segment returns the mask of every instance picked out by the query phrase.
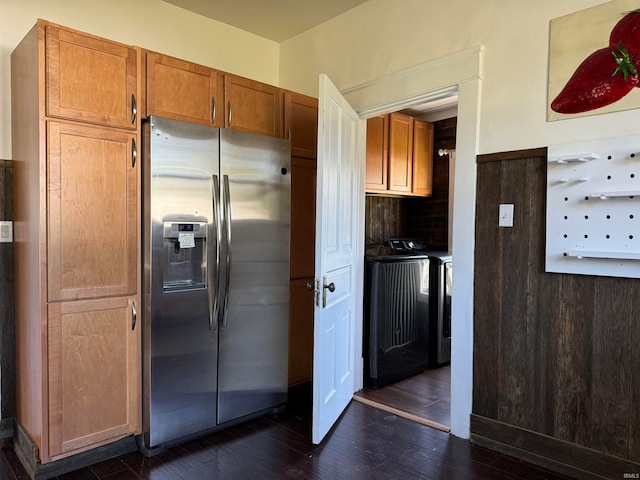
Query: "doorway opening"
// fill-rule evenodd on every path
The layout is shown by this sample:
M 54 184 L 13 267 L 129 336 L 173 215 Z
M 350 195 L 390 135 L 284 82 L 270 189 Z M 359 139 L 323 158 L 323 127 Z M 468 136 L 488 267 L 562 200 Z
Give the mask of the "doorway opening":
M 396 112 L 367 120 L 367 170 L 365 224 L 365 295 L 363 352 L 364 362 L 364 389 L 354 395 L 354 399 L 431 427 L 448 432 L 450 428 L 451 377 L 450 372 L 451 317 L 450 290 L 452 251 L 452 215 L 458 94 L 455 90 L 448 96 L 417 104 Z M 413 164 L 412 172 L 406 171 L 408 177 L 427 168 L 430 172 L 427 180 L 413 178 L 412 196 L 398 195 L 393 187 L 399 183 L 388 178 L 385 186 L 376 184 L 385 177 L 378 170 L 397 171 L 407 164 Z M 417 187 L 417 182 L 424 183 L 422 192 Z M 409 125 L 408 133 L 401 127 Z
M 364 119 L 406 108 L 419 103 L 448 96 L 455 90 L 458 94 L 458 107 L 456 139 L 456 169 L 453 191 L 452 249 L 456 256 L 452 294 L 451 357 L 451 433 L 462 438 L 469 438 L 472 400 L 473 344 L 473 313 L 474 235 L 476 186 L 476 157 L 478 150 L 479 113 L 483 46 L 478 46 L 398 72 L 391 74 L 344 91 L 345 97 Z M 363 381 L 355 389 L 362 389 Z

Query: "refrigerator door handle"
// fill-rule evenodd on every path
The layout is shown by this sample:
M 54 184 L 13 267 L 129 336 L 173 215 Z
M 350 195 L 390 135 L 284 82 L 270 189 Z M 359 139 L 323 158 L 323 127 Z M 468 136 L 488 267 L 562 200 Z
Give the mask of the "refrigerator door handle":
M 222 312 L 222 328 L 226 328 L 227 324 L 227 316 L 230 280 L 231 260 L 231 240 L 232 236 L 231 229 L 231 204 L 229 183 L 229 179 L 228 175 L 223 175 L 223 199 L 225 211 L 226 243 L 225 285 Z
M 209 273 L 210 281 L 208 291 L 210 310 L 209 326 L 211 330 L 216 330 L 218 323 L 217 319 L 219 314 L 219 306 L 218 289 L 220 278 L 220 250 L 221 236 L 220 213 L 220 193 L 218 176 L 213 174 L 212 179 L 213 192 L 212 190 L 213 225 L 215 229 L 215 247 L 213 250 L 215 258 L 213 280 Z

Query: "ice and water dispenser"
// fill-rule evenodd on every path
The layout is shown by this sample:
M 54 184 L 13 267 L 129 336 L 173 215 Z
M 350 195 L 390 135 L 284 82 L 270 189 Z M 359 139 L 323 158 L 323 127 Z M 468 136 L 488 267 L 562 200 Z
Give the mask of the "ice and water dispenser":
M 163 289 L 164 293 L 207 288 L 207 247 L 206 242 L 207 222 L 169 222 L 165 221 L 163 231 Z

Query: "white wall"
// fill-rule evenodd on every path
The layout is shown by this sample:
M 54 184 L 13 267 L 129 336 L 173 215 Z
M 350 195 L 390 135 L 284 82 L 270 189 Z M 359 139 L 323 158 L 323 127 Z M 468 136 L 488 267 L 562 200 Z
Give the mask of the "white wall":
M 126 44 L 135 45 L 275 85 L 279 83 L 279 44 L 266 39 L 192 13 L 159 0 L 0 0 L 0 159 L 11 159 L 10 72 L 10 55 L 15 47 L 39 18 Z
M 280 61 L 280 76 L 281 86 L 313 95 L 317 94 L 318 73 L 327 73 L 339 89 L 344 90 L 411 67 L 475 46 L 484 45 L 478 153 L 490 153 L 539 147 L 556 143 L 637 133 L 640 122 L 640 110 L 550 122 L 546 122 L 546 108 L 549 23 L 551 19 L 606 2 L 599 0 L 372 0 L 336 18 L 281 44 Z M 640 9 L 640 0 L 629 0 L 630 4 Z

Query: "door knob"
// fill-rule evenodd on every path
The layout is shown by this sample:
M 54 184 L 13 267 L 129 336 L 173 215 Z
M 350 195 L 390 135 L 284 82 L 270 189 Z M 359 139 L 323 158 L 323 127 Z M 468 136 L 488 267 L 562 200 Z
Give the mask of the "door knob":
M 314 291 L 314 283 L 312 282 L 307 282 L 306 285 L 307 290 L 310 291 Z
M 332 293 L 335 291 L 335 284 L 332 282 L 329 284 L 326 283 L 327 279 L 325 275 L 323 278 L 323 288 L 322 293 L 323 293 L 322 297 L 323 301 L 323 308 L 325 308 L 327 304 L 327 290 Z

